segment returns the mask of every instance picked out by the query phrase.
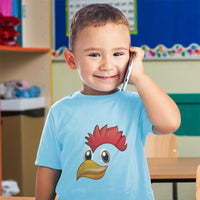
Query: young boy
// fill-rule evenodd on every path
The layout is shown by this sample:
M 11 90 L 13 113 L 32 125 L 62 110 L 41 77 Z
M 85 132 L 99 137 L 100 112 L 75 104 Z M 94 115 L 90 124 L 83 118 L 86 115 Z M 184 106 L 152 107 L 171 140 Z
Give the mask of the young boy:
M 143 52 L 140 48 L 134 47 L 130 47 L 130 35 L 128 22 L 124 15 L 117 9 L 107 4 L 92 4 L 78 11 L 72 20 L 70 32 L 70 50 L 65 50 L 64 55 L 66 62 L 71 69 L 77 69 L 83 84 L 82 90 L 74 93 L 54 104 L 51 108 L 48 115 L 41 140 L 36 161 L 38 166 L 38 171 L 36 185 L 36 200 L 53 200 L 57 192 L 60 200 L 154 200 L 147 163 L 144 152 L 145 141 L 150 131 L 159 134 L 165 134 L 174 132 L 180 126 L 180 116 L 179 111 L 175 103 L 155 84 L 151 78 L 144 73 L 143 64 Z M 133 69 L 130 76 L 129 83 L 135 85 L 138 93 L 126 91 L 121 91 L 118 87 L 123 81 L 129 58 L 130 52 L 134 53 Z

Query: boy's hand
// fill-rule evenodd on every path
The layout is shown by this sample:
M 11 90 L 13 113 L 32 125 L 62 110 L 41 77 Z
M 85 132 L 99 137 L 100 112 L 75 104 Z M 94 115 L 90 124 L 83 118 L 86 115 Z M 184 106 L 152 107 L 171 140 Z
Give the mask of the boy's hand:
M 165 134 L 172 133 L 176 131 L 180 125 L 180 113 L 178 108 L 173 100 L 154 82 L 148 75 L 144 73 L 143 62 L 144 53 L 143 50 L 137 47 L 131 47 L 129 51 L 134 53 L 133 65 L 129 80 L 129 83 L 134 85 L 144 105 L 147 115 L 153 126 L 152 130 L 156 133 L 159 134 Z
M 130 52 L 134 53 L 133 65 L 129 80 L 129 84 L 133 84 L 135 85 L 138 79 L 142 78 L 142 77 L 144 74 L 143 62 L 144 52 L 141 48 L 137 47 L 131 47 L 130 50 Z

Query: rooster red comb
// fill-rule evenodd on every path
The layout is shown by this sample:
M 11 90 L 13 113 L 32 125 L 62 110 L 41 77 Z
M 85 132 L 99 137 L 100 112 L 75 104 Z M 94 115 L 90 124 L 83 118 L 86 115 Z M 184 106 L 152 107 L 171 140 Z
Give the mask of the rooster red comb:
M 127 144 L 125 144 L 126 140 L 126 137 L 121 135 L 124 132 L 120 131 L 118 133 L 118 128 L 117 126 L 113 127 L 107 128 L 107 125 L 106 125 L 100 129 L 98 125 L 96 125 L 94 130 L 93 135 L 89 133 L 88 132 L 89 137 L 85 137 L 87 140 L 86 144 L 89 145 L 93 152 L 101 145 L 107 143 L 112 144 L 121 151 L 122 151 L 126 150 L 127 146 Z

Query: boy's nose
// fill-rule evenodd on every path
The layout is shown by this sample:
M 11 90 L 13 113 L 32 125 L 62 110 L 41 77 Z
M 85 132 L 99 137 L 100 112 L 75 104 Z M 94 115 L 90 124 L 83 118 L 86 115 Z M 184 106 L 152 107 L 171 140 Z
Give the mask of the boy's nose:
M 102 70 L 107 71 L 112 69 L 113 67 L 113 63 L 111 59 L 109 58 L 104 58 L 102 61 L 101 65 L 100 66 L 100 70 Z

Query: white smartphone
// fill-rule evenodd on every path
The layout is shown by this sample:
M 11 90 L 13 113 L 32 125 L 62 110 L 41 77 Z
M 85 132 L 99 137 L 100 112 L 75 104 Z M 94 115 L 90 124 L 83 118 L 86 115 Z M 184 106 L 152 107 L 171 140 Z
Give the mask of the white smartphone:
M 130 74 L 132 70 L 133 63 L 134 53 L 132 53 L 131 52 L 129 61 L 128 65 L 124 79 L 122 87 L 122 89 L 120 90 L 124 91 L 125 90 L 129 80 Z

